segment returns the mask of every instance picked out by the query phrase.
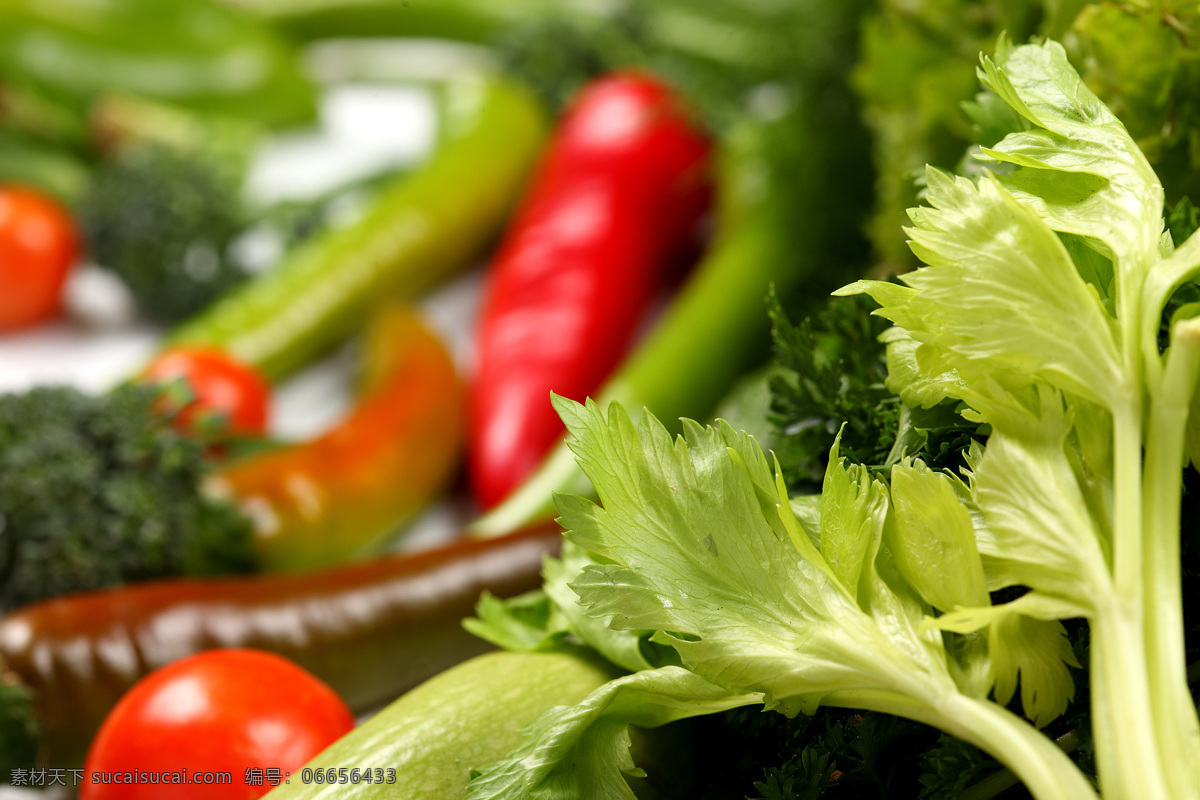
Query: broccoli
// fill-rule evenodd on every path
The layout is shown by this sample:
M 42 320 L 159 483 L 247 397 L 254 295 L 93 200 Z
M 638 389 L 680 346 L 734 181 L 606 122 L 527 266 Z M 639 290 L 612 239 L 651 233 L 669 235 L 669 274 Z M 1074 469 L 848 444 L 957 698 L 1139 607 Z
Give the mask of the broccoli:
M 186 574 L 210 574 L 246 571 L 254 566 L 251 523 L 233 507 L 200 491 L 206 463 L 201 445 L 179 433 L 154 408 L 158 389 L 125 384 L 105 396 L 90 396 L 68 388 L 38 388 L 26 394 L 0 396 L 0 610 L 8 610 L 39 599 L 68 592 L 105 587 L 129 581 Z
M 125 148 L 97 168 L 90 188 L 79 203 L 77 214 L 93 260 L 115 272 L 128 285 L 141 312 L 159 323 L 173 323 L 192 315 L 247 276 L 244 270 L 228 255 L 230 242 L 245 228 L 237 182 L 226 177 L 208 161 L 162 145 L 144 144 Z

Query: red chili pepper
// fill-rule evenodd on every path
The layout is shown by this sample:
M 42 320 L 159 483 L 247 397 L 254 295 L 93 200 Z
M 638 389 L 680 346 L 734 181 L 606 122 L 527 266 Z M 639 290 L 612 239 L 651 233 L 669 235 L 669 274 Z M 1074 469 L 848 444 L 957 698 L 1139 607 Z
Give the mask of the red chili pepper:
M 486 287 L 477 337 L 477 364 L 469 401 L 469 467 L 475 498 L 486 508 L 498 503 L 532 471 L 564 431 L 548 400 L 552 391 L 579 400 L 595 392 L 623 356 L 643 315 L 664 284 L 671 265 L 687 250 L 709 201 L 709 140 L 695 128 L 673 91 L 652 77 L 621 73 L 595 81 L 583 90 L 567 113 L 542 162 L 531 189 L 492 266 Z

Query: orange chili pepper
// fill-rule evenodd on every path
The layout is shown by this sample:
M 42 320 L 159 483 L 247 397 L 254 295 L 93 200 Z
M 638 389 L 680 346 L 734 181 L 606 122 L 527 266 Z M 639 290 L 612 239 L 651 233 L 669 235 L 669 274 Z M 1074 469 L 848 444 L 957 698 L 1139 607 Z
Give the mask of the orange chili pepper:
M 218 491 L 232 495 L 254 521 L 260 566 L 267 570 L 290 570 L 320 566 L 364 556 L 386 544 L 390 534 L 433 500 L 456 471 L 463 441 L 463 392 L 451 358 L 438 338 L 409 309 L 391 308 L 380 313 L 368 331 L 366 345 L 367 362 L 362 399 L 344 421 L 315 440 L 251 456 L 224 468 L 213 481 Z

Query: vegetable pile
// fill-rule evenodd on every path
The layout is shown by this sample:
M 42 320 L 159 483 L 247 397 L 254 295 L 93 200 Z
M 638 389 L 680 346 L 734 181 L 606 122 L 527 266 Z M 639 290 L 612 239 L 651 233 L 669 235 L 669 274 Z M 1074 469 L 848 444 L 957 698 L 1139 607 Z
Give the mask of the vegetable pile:
M 103 770 L 230 770 L 232 787 L 140 788 L 151 796 L 354 798 L 728 800 L 1194 799 L 1200 782 L 1200 727 L 1193 684 L 1200 661 L 1200 398 L 1200 216 L 1186 195 L 1194 183 L 1195 8 L 1094 1 L 868 2 L 354 0 L 183 2 L 168 12 L 130 2 L 61 2 L 0 8 L 0 286 L 38 289 L 14 329 L 52 318 L 77 248 L 62 208 L 55 256 L 17 252 L 30 271 L 2 262 L 27 237 L 3 215 L 16 178 L 75 206 L 87 253 L 123 274 L 151 318 L 186 319 L 131 381 L 96 397 L 57 387 L 0 399 L 0 780 L 29 783 L 32 768 L 86 765 L 85 796 L 135 797 Z M 270 212 L 240 204 L 249 151 L 271 128 L 309 119 L 314 93 L 293 46 L 338 35 L 420 34 L 470 42 L 491 74 L 436 82 L 440 138 L 425 164 L 356 184 L 363 213 L 337 228 L 319 226 L 329 198 Z M 342 420 L 308 442 L 270 441 L 270 387 L 358 335 L 362 341 L 358 399 Z M 468 374 L 407 303 L 489 257 Z M 444 495 L 474 519 L 458 541 L 414 554 L 383 554 L 415 517 Z M 298 239 L 264 275 L 244 275 L 232 253 L 249 220 L 273 216 Z M 345 42 L 313 46 L 309 67 L 368 73 L 381 66 Z M 36 57 L 38 40 L 70 52 L 87 80 L 71 81 Z M 234 84 L 219 65 L 236 57 L 261 69 Z M 123 29 L 131 13 L 144 13 L 155 42 Z

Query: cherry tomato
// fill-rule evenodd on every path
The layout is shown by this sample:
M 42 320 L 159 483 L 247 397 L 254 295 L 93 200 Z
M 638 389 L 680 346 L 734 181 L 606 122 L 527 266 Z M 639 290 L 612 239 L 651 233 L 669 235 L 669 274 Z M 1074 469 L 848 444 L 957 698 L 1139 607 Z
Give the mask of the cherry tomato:
M 80 800 L 175 800 L 179 798 L 204 798 L 208 800 L 240 800 L 260 797 L 271 789 L 274 775 L 299 781 L 300 767 L 353 727 L 354 717 L 333 690 L 309 673 L 280 656 L 256 650 L 230 649 L 209 651 L 177 661 L 150 674 L 136 684 L 111 711 L 93 741 L 85 761 Z
M 202 348 L 179 348 L 164 351 L 143 371 L 143 380 L 164 386 L 163 408 L 165 413 L 171 414 L 179 427 L 197 434 L 207 440 L 231 435 L 246 436 L 261 435 L 266 427 L 269 385 L 257 371 L 221 351 Z
M 53 317 L 59 311 L 62 286 L 79 252 L 79 236 L 70 215 L 54 200 L 34 190 L 12 185 L 0 186 L 0 331 L 11 331 L 27 327 Z

